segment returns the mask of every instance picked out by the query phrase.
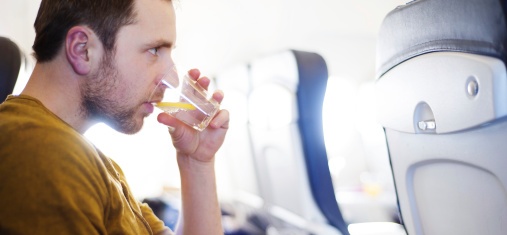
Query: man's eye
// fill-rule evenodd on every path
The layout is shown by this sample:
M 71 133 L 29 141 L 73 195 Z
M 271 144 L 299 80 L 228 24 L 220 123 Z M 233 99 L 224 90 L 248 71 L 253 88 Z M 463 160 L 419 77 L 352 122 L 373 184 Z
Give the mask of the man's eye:
M 148 50 L 151 54 L 156 55 L 157 55 L 158 49 L 159 48 L 153 48 Z

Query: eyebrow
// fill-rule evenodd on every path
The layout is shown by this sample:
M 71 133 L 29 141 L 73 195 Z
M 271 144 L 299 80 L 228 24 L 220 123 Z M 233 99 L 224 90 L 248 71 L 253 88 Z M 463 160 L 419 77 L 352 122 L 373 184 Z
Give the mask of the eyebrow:
M 162 47 L 174 49 L 175 47 L 175 46 L 172 42 L 162 39 L 160 39 L 153 42 L 145 44 L 147 48 Z

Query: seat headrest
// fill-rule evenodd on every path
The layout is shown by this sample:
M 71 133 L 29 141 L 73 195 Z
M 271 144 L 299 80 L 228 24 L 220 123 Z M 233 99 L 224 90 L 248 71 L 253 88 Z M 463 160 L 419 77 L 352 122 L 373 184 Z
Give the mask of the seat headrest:
M 413 57 L 426 53 L 442 51 L 464 52 L 495 57 L 507 62 L 507 35 L 505 5 L 507 1 L 503 0 L 416 0 L 396 8 L 386 16 L 380 28 L 377 46 L 376 73 L 378 78 L 395 66 Z
M 0 37 L 0 102 L 3 102 L 8 95 L 12 93 L 17 80 L 22 60 L 22 55 L 21 51 L 17 45 L 9 39 L 4 37 Z

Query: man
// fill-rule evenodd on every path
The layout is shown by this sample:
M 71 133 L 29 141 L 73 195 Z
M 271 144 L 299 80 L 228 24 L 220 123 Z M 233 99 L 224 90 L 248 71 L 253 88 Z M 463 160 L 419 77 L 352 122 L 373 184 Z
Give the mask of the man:
M 172 234 L 153 213 L 149 207 L 136 201 L 131 193 L 120 168 L 85 139 L 82 135 L 93 124 L 103 121 L 122 133 L 135 133 L 142 127 L 144 118 L 154 111 L 149 97 L 168 66 L 172 66 L 171 52 L 175 42 L 175 13 L 171 0 L 42 0 L 35 23 L 36 37 L 33 47 L 37 63 L 28 83 L 20 96 L 10 96 L 0 107 L 0 234 Z M 228 127 L 229 113 L 222 109 L 203 132 L 198 132 L 167 114 L 159 114 L 158 121 L 168 126 L 177 154 L 177 160 L 181 175 L 182 211 L 177 233 L 186 234 L 223 234 L 215 183 L 214 155 L 222 144 Z M 195 69 L 189 71 L 190 76 L 204 87 L 208 86 L 210 80 Z M 215 92 L 212 97 L 220 103 L 223 98 L 222 92 Z

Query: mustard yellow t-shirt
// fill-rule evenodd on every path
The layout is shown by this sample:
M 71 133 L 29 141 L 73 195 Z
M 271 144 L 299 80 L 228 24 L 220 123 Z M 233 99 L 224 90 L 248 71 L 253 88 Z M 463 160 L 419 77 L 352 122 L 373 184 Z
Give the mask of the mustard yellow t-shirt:
M 106 157 L 80 134 L 46 108 L 38 100 L 21 94 L 20 96 L 10 96 L 0 106 L 0 234 L 54 235 L 59 234 L 79 235 L 106 234 L 132 235 L 151 234 L 172 234 L 169 228 L 165 227 L 162 221 L 157 218 L 148 206 L 135 200 L 127 184 L 123 173 L 118 165 Z

